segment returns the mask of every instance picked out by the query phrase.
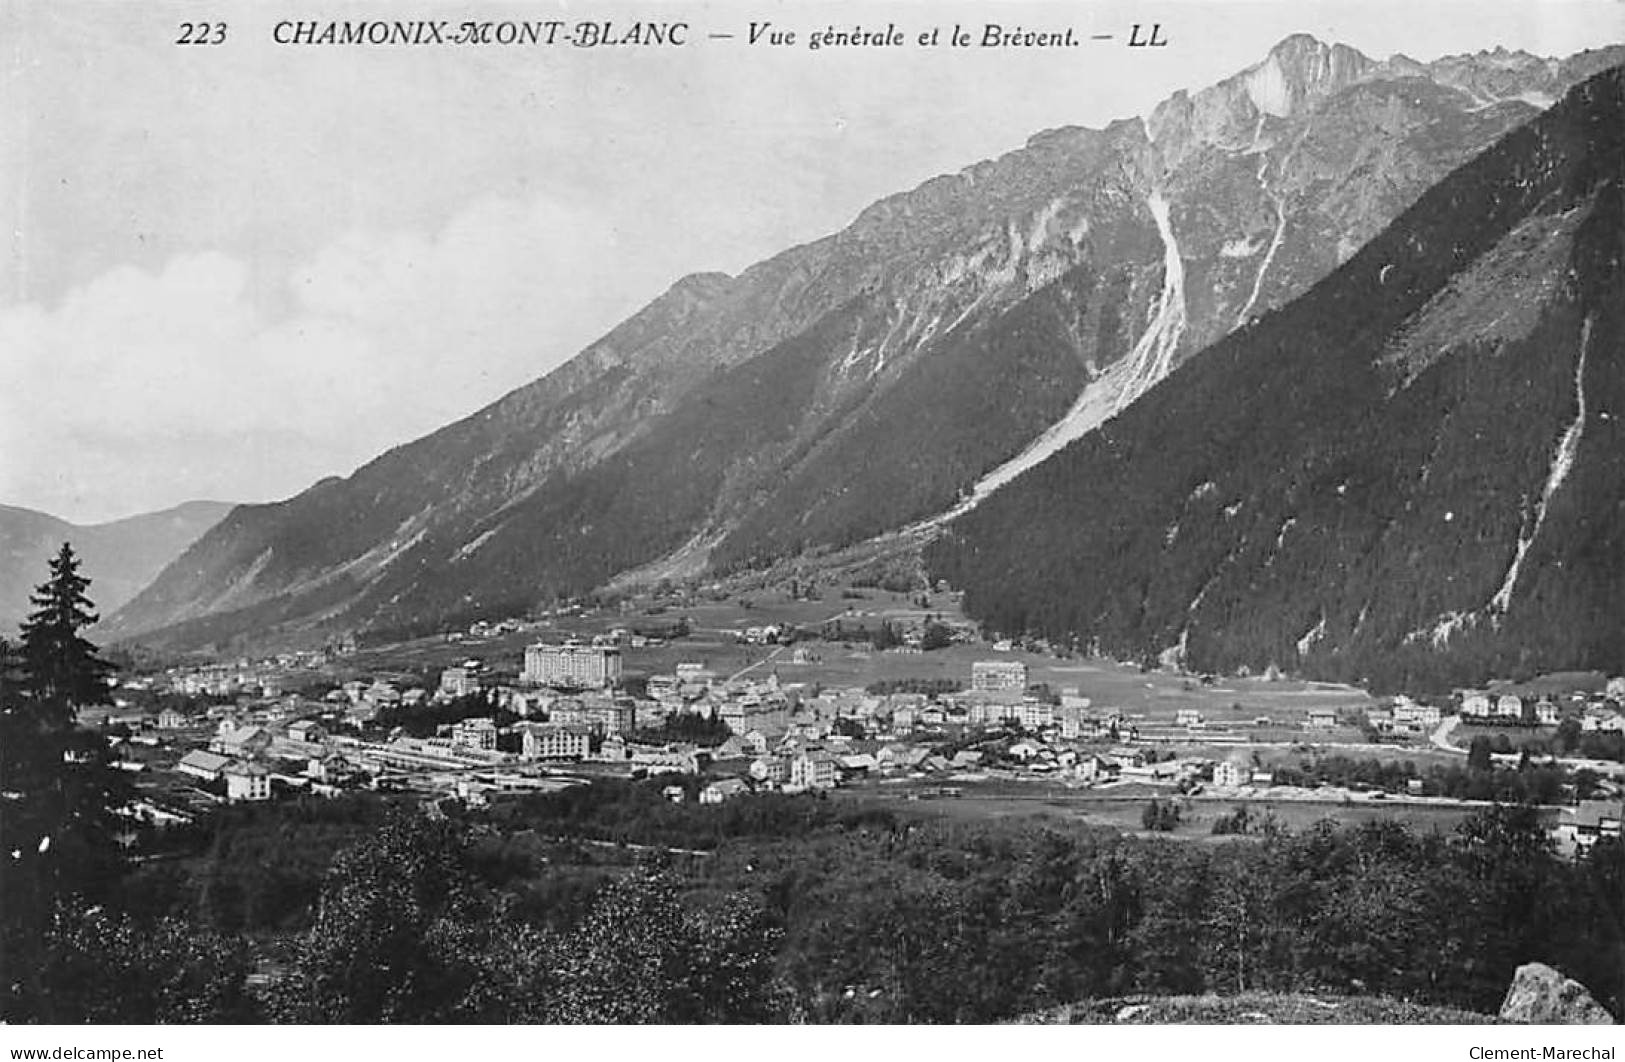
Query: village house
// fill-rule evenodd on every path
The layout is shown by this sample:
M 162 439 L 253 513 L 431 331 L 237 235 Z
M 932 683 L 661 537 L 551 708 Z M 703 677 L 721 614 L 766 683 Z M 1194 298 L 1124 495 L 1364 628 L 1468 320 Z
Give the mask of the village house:
M 157 718 L 157 726 L 161 729 L 170 730 L 181 729 L 189 726 L 189 720 L 184 714 L 173 708 L 168 708 L 161 710 Z
M 477 692 L 479 688 L 478 679 L 465 667 L 450 667 L 441 672 L 437 694 L 446 698 L 462 697 Z
M 259 765 L 248 763 L 234 762 L 223 769 L 221 773 L 226 782 L 227 798 L 229 802 L 254 801 L 262 801 L 271 799 L 271 785 L 269 772 Z
M 1461 714 L 1468 716 L 1482 717 L 1489 716 L 1492 712 L 1492 703 L 1487 693 L 1471 691 L 1463 694 L 1461 702 Z
M 1026 762 L 1035 759 L 1043 749 L 1043 746 L 1036 742 L 1028 740 L 1023 740 L 1011 744 L 1007 750 L 1007 754 L 1013 758 Z
M 879 770 L 879 762 L 874 755 L 869 753 L 853 753 L 836 757 L 842 777 L 868 774 Z
M 361 699 L 378 707 L 392 706 L 398 704 L 402 698 L 398 689 L 391 683 L 381 679 L 375 681 L 365 689 Z
M 1618 712 L 1604 708 L 1588 708 L 1580 718 L 1581 729 L 1585 732 L 1625 731 L 1625 717 Z
M 452 743 L 457 746 L 488 751 L 495 750 L 498 736 L 497 728 L 493 719 L 489 717 L 474 717 L 462 720 L 453 725 L 451 733 Z
M 825 789 L 837 787 L 839 772 L 838 763 L 834 756 L 822 749 L 806 749 L 789 759 L 787 786 L 805 789 Z
M 207 781 L 213 781 L 220 777 L 222 771 L 232 762 L 229 758 L 216 753 L 202 750 L 195 750 L 182 758 L 176 765 L 176 771 Z
M 1175 722 L 1176 726 L 1183 727 L 1187 729 L 1199 729 L 1204 727 L 1205 721 L 1201 712 L 1196 709 L 1186 708 L 1177 710 Z
M 1522 717 L 1523 709 L 1523 699 L 1515 694 L 1507 693 L 1496 699 L 1494 713 L 1495 717 L 1517 719 Z
M 1534 709 L 1535 720 L 1540 726 L 1556 726 L 1560 721 L 1561 716 L 1557 704 L 1547 697 L 1543 697 L 1536 702 Z
M 318 783 L 332 783 L 352 772 L 345 760 L 337 754 L 328 754 L 320 756 L 314 756 L 308 759 L 302 773 L 307 777 Z
M 1148 762 L 1140 766 L 1122 767 L 1119 775 L 1126 779 L 1130 778 L 1154 784 L 1167 784 L 1176 781 L 1185 770 L 1174 761 L 1164 760 L 1165 761 Z
M 1584 800 L 1575 809 L 1564 809 L 1563 816 L 1551 831 L 1561 853 L 1570 856 L 1587 853 L 1598 840 L 1606 838 L 1620 839 L 1622 829 L 1622 806 L 1620 801 Z
M 769 787 L 779 787 L 786 783 L 789 777 L 788 758 L 776 756 L 762 756 L 752 762 L 749 768 L 750 777 L 760 784 Z
M 225 756 L 235 758 L 253 759 L 267 750 L 273 742 L 273 736 L 262 727 L 252 726 L 235 727 L 217 735 L 210 743 L 210 750 Z
M 728 778 L 715 781 L 702 788 L 699 795 L 699 803 L 709 805 L 720 804 L 731 798 L 747 794 L 749 790 L 747 785 L 743 780 L 736 778 Z
M 1075 758 L 1068 768 L 1072 777 L 1078 781 L 1088 783 L 1106 779 L 1116 775 L 1118 769 L 1116 764 L 1094 755 L 1088 755 Z M 1063 760 L 1067 757 L 1063 753 Z
M 549 712 L 549 723 L 585 726 L 596 735 L 605 736 L 630 734 L 636 725 L 636 710 L 634 701 L 626 698 L 587 697 L 583 698 L 565 698 L 555 702 Z
M 674 744 L 663 748 L 656 748 L 645 746 L 632 748 L 631 763 L 649 774 L 680 773 L 698 774 L 710 761 L 710 753 L 702 753 L 696 746 L 688 744 Z
M 1146 751 L 1130 746 L 1119 746 L 1108 750 L 1104 758 L 1109 762 L 1114 764 L 1119 768 L 1135 768 L 1143 766 L 1147 762 Z
M 321 744 L 327 741 L 329 736 L 324 727 L 314 720 L 301 720 L 288 724 L 285 730 L 288 737 L 292 740 L 311 744 Z
M 1237 752 L 1215 766 L 1213 772 L 1213 784 L 1220 788 L 1239 788 L 1250 783 L 1253 770 L 1250 757 L 1243 753 Z
M 1417 728 L 1429 728 L 1437 726 L 1441 719 L 1441 713 L 1437 706 L 1419 703 L 1405 697 L 1400 697 L 1395 700 L 1393 708 L 1393 718 L 1396 725 Z
M 1336 710 L 1328 708 L 1314 708 L 1309 711 L 1305 726 L 1310 729 L 1334 729 L 1338 726 Z

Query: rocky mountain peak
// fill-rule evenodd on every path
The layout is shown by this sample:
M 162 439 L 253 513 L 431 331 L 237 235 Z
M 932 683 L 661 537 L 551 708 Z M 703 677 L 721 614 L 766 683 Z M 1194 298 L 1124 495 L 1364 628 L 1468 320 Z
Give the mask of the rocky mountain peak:
M 1328 45 L 1307 34 L 1296 34 L 1285 39 L 1274 47 L 1264 61 L 1244 72 L 1239 78 L 1253 107 L 1260 113 L 1280 118 L 1291 117 L 1305 106 L 1334 93 L 1362 78 L 1377 64 L 1356 50 L 1344 45 Z

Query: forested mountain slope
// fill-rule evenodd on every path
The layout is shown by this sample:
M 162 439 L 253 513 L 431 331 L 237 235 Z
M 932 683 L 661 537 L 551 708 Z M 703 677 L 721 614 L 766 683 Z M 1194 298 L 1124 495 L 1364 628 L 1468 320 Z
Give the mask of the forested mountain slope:
M 1625 67 L 1588 80 L 1556 106 L 1445 179 L 1312 292 L 1215 345 L 1119 416 L 961 518 L 926 554 L 932 573 L 966 589 L 966 608 L 1000 631 L 1025 632 L 1140 659 L 1169 654 L 1200 670 L 1278 666 L 1322 677 L 1435 688 L 1549 668 L 1625 669 L 1625 214 L 1622 210 Z

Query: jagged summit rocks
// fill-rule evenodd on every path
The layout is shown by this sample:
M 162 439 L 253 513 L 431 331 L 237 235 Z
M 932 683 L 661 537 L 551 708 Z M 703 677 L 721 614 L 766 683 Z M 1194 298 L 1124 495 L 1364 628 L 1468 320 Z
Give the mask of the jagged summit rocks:
M 1499 1017 L 1505 1021 L 1524 1024 L 1611 1025 L 1615 1023 L 1608 1011 L 1595 1001 L 1585 987 L 1549 966 L 1537 962 L 1523 965 L 1518 968 L 1499 1011 Z
M 1446 65 L 1381 63 L 1308 38 L 1291 38 L 1236 78 L 1100 130 L 1054 129 L 1015 151 L 878 202 L 843 231 L 756 264 L 735 277 L 688 277 L 562 367 L 460 422 L 386 453 L 344 480 L 328 480 L 281 504 L 238 508 L 112 620 L 110 633 L 182 647 L 335 624 L 348 629 L 427 630 L 460 618 L 518 611 L 559 594 L 586 593 L 634 570 L 650 580 L 731 571 L 922 525 L 978 503 L 1136 402 L 1197 353 L 1299 295 L 1347 259 L 1433 183 L 1538 111 L 1522 98 L 1480 99 L 1501 84 L 1503 60 L 1470 56 L 1448 69 L 1470 92 L 1442 81 Z M 1605 56 L 1584 56 L 1526 72 L 1542 86 L 1598 68 Z M 1493 61 L 1496 75 L 1461 73 Z

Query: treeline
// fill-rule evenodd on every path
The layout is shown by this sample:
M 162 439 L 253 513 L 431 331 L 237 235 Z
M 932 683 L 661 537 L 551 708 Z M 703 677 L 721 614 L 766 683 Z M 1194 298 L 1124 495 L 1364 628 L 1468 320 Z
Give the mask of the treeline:
M 678 743 L 690 743 L 709 747 L 721 744 L 733 733 L 731 727 L 713 712 L 706 714 L 695 712 L 684 712 L 668 716 L 659 728 L 641 728 L 633 733 L 634 740 L 655 744 Z
M 119 907 L 63 908 L 52 932 L 42 987 L 49 1021 L 648 1021 L 987 1022 L 1090 997 L 1143 993 L 1333 990 L 1492 1011 L 1519 963 L 1543 960 L 1579 980 L 1618 1015 L 1625 997 L 1625 847 L 1603 841 L 1580 863 L 1557 859 L 1533 810 L 1496 807 L 1449 834 L 1417 832 L 1391 821 L 1344 828 L 1327 821 L 1295 836 L 1273 828 L 1227 844 L 1203 845 L 1012 822 L 969 825 L 815 796 L 748 798 L 713 807 L 666 803 L 656 782 L 587 787 L 505 803 L 480 816 L 431 821 L 410 810 L 361 812 L 363 831 L 316 876 L 306 915 L 286 941 L 274 991 L 249 993 L 247 939 L 184 911 L 155 919 Z M 259 861 L 265 844 L 221 847 L 222 857 Z M 319 820 L 304 813 L 283 843 L 294 846 Z M 142 992 L 120 994 L 112 977 L 140 980 Z M 278 808 L 232 828 L 267 828 Z
M 1599 782 L 1596 773 L 1585 769 L 1573 772 L 1561 767 L 1524 762 L 1517 770 L 1494 769 L 1490 760 L 1490 741 L 1477 737 L 1466 764 L 1436 764 L 1420 769 L 1414 762 L 1331 756 L 1297 764 L 1279 765 L 1272 770 L 1275 785 L 1307 787 L 1333 786 L 1379 790 L 1397 795 L 1409 792 L 1412 782 L 1418 783 L 1419 795 L 1526 805 L 1553 805 L 1567 802 L 1571 795 L 1580 800 L 1591 796 Z
M 519 718 L 514 713 L 497 705 L 496 694 L 494 690 L 467 694 L 444 701 L 426 699 L 416 704 L 397 703 L 379 709 L 373 723 L 375 730 L 392 731 L 398 728 L 410 736 L 418 738 L 433 737 L 441 726 L 450 725 L 469 718 L 488 717 L 493 719 L 498 726 L 509 726 Z

